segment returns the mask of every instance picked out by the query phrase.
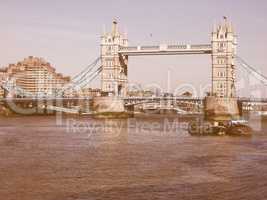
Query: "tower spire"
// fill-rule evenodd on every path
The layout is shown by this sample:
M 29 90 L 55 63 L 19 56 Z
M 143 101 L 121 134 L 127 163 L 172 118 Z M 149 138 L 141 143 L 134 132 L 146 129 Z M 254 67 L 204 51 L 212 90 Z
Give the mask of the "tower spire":
M 114 19 L 112 25 L 112 32 L 113 38 L 116 34 L 117 36 L 118 30 L 118 24 L 116 19 Z
M 223 16 L 223 20 L 226 25 L 227 22 L 227 17 L 225 16 Z

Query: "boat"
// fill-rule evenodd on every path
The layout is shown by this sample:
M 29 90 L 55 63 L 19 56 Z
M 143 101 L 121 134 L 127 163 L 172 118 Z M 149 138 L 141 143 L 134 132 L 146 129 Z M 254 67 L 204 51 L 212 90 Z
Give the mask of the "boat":
M 227 128 L 226 133 L 227 135 L 236 136 L 251 136 L 253 131 L 251 127 L 249 126 L 247 121 L 243 120 L 231 120 Z
M 247 124 L 247 121 L 243 120 L 231 120 L 226 122 L 222 122 L 214 121 L 215 122 L 209 121 L 198 121 L 189 123 L 188 130 L 189 134 L 196 136 L 196 135 L 201 136 L 209 135 L 214 136 L 221 136 L 225 135 L 236 136 L 251 136 L 253 131 Z
M 189 123 L 188 130 L 189 134 L 196 136 L 208 136 L 206 135 L 215 136 L 221 136 L 226 134 L 226 127 L 218 124 L 217 123 L 213 123 L 208 121 L 197 121 Z

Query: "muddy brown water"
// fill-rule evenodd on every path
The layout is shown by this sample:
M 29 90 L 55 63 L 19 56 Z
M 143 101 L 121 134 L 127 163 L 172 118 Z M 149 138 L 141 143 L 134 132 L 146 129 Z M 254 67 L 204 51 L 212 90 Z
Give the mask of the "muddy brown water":
M 192 118 L 180 117 L 170 118 L 165 116 L 155 117 L 138 117 L 127 120 L 116 120 L 92 119 L 88 117 L 64 117 L 61 122 L 54 116 L 37 116 L 19 117 L 0 118 L 0 199 L 7 200 L 60 200 L 131 199 L 141 200 L 154 199 L 178 199 L 193 200 L 197 199 L 224 200 L 232 199 L 263 200 L 267 198 L 267 120 L 258 117 L 250 119 L 250 123 L 255 130 L 253 137 L 247 138 L 226 136 L 222 137 L 193 137 L 188 134 L 186 128 L 187 123 Z

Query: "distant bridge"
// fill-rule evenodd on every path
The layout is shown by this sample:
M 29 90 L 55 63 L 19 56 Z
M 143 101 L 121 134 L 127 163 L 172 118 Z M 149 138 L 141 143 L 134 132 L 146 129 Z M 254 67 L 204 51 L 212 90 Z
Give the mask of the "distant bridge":
M 198 103 L 202 103 L 203 99 L 204 98 L 190 97 L 125 97 L 124 100 L 126 105 L 132 105 L 139 104 L 145 102 L 151 102 L 168 101 L 184 101 Z
M 154 102 L 163 100 L 168 101 L 181 101 L 196 102 L 200 103 L 203 102 L 204 98 L 202 97 L 184 97 L 180 96 L 176 97 L 165 97 L 160 96 L 156 97 L 124 97 L 123 99 L 125 102 L 125 104 L 137 104 L 141 102 Z M 93 99 L 93 97 L 73 97 L 69 98 L 59 97 L 52 97 L 46 98 L 48 97 L 40 98 L 28 98 L 30 97 L 24 98 L 17 98 L 13 97 L 15 98 L 0 98 L 0 102 L 7 102 L 9 101 L 16 102 L 33 101 L 31 102 L 40 101 L 86 101 L 90 100 L 89 101 Z M 243 97 L 239 97 L 236 99 L 240 102 L 250 102 L 267 103 L 267 98 L 253 98 Z

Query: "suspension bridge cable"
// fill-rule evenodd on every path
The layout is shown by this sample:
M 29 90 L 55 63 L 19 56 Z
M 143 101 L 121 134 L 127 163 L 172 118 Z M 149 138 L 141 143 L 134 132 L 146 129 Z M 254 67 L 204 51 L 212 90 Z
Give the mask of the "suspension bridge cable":
M 85 73 L 77 80 L 74 82 L 73 83 L 74 85 L 78 84 L 82 82 L 88 78 L 88 74 L 89 74 L 89 78 L 91 74 L 95 72 L 92 72 L 90 75 L 89 73 L 94 70 L 97 66 L 98 65 L 95 65 L 91 68 Z
M 90 64 L 85 68 L 78 74 L 73 77 L 72 80 L 78 79 L 77 78 L 85 73 L 86 73 L 87 69 L 88 70 L 92 67 L 93 67 L 100 61 L 100 57 L 99 57 L 96 59 Z
M 88 73 L 83 76 L 84 77 L 80 79 L 75 82 L 71 83 L 71 85 L 67 85 L 69 86 L 62 89 L 62 91 L 65 91 L 67 89 L 73 88 L 74 87 L 80 84 L 81 84 L 87 80 L 88 80 L 88 78 L 92 77 L 96 72 L 96 70 L 97 72 L 100 67 L 101 69 L 101 67 L 100 65 L 97 69 L 89 74 Z M 96 67 L 92 68 L 93 69 L 89 71 L 91 71 Z
M 100 66 L 92 75 L 90 79 L 87 79 L 87 81 L 85 81 L 81 84 L 77 86 L 82 89 L 83 88 L 89 84 L 97 78 L 100 73 L 101 73 L 102 69 Z
M 241 64 L 244 66 L 248 68 L 262 77 L 267 80 L 267 77 L 259 72 L 254 68 L 250 66 L 247 62 L 243 61 L 245 60 L 243 59 L 242 58 L 237 56 L 237 59 L 240 63 Z
M 247 72 L 251 73 L 252 72 L 250 71 L 255 72 L 251 74 L 257 79 L 262 82 L 262 84 L 267 86 L 267 77 L 261 73 L 256 70 L 256 69 L 252 67 L 243 60 L 245 59 L 240 58 L 242 57 L 237 56 L 237 60 L 241 65 Z M 256 76 L 255 73 L 262 78 L 263 79 L 258 79 L 260 78 Z
M 97 78 L 95 77 L 99 77 L 98 76 L 101 71 L 98 71 L 100 72 L 94 75 L 96 76 L 93 77 L 86 83 L 82 86 L 79 88 L 83 89 L 84 88 L 89 84 Z
M 87 83 L 83 85 L 86 85 L 93 81 L 99 74 L 102 70 L 102 66 L 99 66 L 95 71 L 91 73 L 87 76 L 83 80 L 76 83 L 68 86 L 68 87 L 63 88 L 62 90 L 58 91 L 56 95 L 62 95 L 66 90 L 73 89 L 77 89 L 75 88 L 80 86 L 78 85 L 84 84 L 82 83 Z M 84 87 L 80 87 L 81 88 L 85 87 L 83 86 Z M 92 77 L 93 75 L 93 78 L 90 77 Z M 90 80 L 89 78 L 90 78 L 91 78 Z M 88 82 L 88 78 L 89 80 Z
M 102 67 L 99 67 L 93 74 L 92 72 L 92 76 L 89 80 L 82 82 L 86 84 L 82 84 L 84 85 L 79 88 L 83 88 L 90 83 L 96 79 L 101 72 L 102 71 Z
M 258 73 L 255 74 L 255 73 L 254 69 L 252 73 L 251 70 L 243 65 L 244 64 L 240 63 L 241 64 L 241 68 L 242 66 L 247 72 L 247 73 L 251 74 L 265 86 L 267 86 L 267 83 L 266 82 L 267 80 L 261 80 L 263 79 L 261 78 L 257 77 L 261 75 Z
M 91 80 L 90 78 L 92 77 L 97 73 L 98 75 L 98 73 L 101 68 L 100 66 L 98 69 L 97 69 L 88 76 L 86 77 L 87 78 L 82 81 L 83 82 L 79 82 L 79 83 L 74 85 L 74 87 L 77 86 L 82 85 L 84 83 L 88 82 L 88 79 Z
M 77 85 L 78 85 L 82 83 L 92 76 L 95 72 L 96 70 L 93 72 L 91 72 L 96 66 L 97 62 L 95 62 L 94 65 L 92 65 L 90 69 L 77 80 L 76 81 L 69 84 L 64 87 L 59 91 L 57 93 L 61 94 L 65 91 L 69 89 L 73 88 Z M 89 74 L 90 71 L 91 73 Z M 101 69 L 101 66 L 100 67 Z M 81 73 L 80 74 L 81 76 Z

